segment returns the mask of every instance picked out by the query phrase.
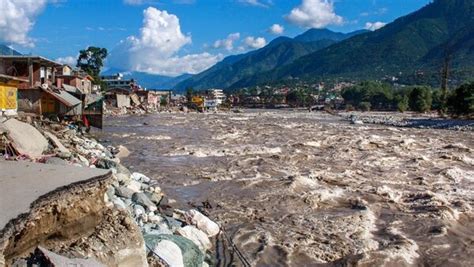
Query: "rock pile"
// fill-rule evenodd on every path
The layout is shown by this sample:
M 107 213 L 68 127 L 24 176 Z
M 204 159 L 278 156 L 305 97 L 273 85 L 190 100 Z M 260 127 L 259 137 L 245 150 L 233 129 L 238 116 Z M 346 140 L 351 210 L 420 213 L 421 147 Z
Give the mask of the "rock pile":
M 3 135 L 3 146 L 0 145 L 0 152 L 6 160 L 28 160 L 50 164 L 74 165 L 81 167 L 99 168 L 112 170 L 114 181 L 107 191 L 104 197 L 107 201 L 109 208 L 126 211 L 140 228 L 144 237 L 149 261 L 151 265 L 165 264 L 171 266 L 205 266 L 212 262 L 213 257 L 209 254 L 212 249 L 211 239 L 220 233 L 219 226 L 197 210 L 184 211 L 171 208 L 170 202 L 162 192 L 158 182 L 140 173 L 131 173 L 127 168 L 120 164 L 120 159 L 115 156 L 120 150 L 111 146 L 105 146 L 93 139 L 83 136 L 79 129 L 73 125 L 65 125 L 43 121 L 31 124 L 12 119 L 0 123 L 1 135 Z M 23 133 L 27 129 L 31 137 L 47 140 L 45 145 L 40 146 L 33 139 L 26 140 Z

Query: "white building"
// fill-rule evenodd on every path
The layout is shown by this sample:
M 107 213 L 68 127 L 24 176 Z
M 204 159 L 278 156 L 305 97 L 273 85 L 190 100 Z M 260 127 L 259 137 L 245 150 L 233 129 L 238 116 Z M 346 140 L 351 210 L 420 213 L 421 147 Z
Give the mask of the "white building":
M 209 89 L 209 94 L 211 98 L 211 99 L 216 100 L 216 104 L 219 105 L 223 104 L 226 98 L 226 97 L 222 89 L 211 89 L 210 91 Z

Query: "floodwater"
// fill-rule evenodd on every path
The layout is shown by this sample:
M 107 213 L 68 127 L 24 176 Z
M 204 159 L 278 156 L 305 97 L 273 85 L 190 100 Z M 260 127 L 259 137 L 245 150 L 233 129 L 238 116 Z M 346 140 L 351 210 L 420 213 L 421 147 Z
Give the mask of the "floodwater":
M 175 208 L 205 207 L 211 218 L 223 226 L 245 259 L 255 266 L 474 266 L 474 260 L 474 140 L 472 132 L 387 127 L 376 125 L 352 125 L 331 115 L 298 111 L 246 111 L 242 113 L 210 114 L 162 114 L 138 117 L 107 118 L 103 137 L 115 145 L 124 144 L 132 153 L 122 163 L 159 181 L 164 192 L 174 201 Z M 236 266 L 243 265 L 237 256 L 231 259 Z

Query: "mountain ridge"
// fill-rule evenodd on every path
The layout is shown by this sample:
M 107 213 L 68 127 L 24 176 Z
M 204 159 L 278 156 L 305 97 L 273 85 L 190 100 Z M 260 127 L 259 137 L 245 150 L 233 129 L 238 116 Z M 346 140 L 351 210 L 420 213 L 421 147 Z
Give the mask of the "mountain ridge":
M 293 38 L 285 37 L 277 37 L 264 47 L 244 54 L 230 56 L 206 70 L 178 84 L 175 88 L 182 90 L 186 88 L 191 87 L 197 90 L 211 88 L 229 88 L 237 86 L 250 77 L 262 72 L 269 71 L 279 66 L 282 66 L 290 63 L 302 56 L 331 45 L 337 42 L 361 33 L 361 31 L 352 32 L 347 34 L 334 32 L 327 29 L 311 29 Z

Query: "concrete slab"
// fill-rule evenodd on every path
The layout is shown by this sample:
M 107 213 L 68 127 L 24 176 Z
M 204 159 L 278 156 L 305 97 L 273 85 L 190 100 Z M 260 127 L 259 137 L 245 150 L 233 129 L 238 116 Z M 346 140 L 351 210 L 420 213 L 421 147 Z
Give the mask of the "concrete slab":
M 15 119 L 10 119 L 3 122 L 3 127 L 8 130 L 8 135 L 11 140 L 13 145 L 18 152 L 24 155 L 27 155 L 33 158 L 41 157 L 42 153 L 48 148 L 48 142 L 46 138 L 34 127 L 29 124 L 19 121 Z
M 31 203 L 40 197 L 61 187 L 80 182 L 84 182 L 105 175 L 110 171 L 101 169 L 85 168 L 70 166 L 65 166 L 42 164 L 27 162 L 0 161 L 0 229 L 3 229 L 10 220 L 16 218 L 21 214 L 29 211 Z

